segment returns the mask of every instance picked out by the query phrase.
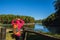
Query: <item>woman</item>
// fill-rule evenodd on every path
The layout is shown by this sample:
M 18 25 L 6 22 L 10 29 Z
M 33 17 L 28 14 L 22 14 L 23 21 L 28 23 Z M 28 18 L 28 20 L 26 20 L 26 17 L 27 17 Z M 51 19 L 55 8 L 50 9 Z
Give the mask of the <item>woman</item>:
M 20 30 L 23 26 L 24 25 L 24 21 L 21 19 L 16 19 L 18 20 L 13 21 L 15 20 L 12 20 L 13 32 L 13 34 L 15 35 L 15 39 L 17 40 L 20 40 L 21 33 Z

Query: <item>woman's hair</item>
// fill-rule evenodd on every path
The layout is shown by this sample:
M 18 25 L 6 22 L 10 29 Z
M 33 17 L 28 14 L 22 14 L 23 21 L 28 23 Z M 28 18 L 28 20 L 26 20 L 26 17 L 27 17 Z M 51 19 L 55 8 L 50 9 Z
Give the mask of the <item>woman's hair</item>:
M 16 23 L 16 21 L 13 22 Z
M 21 21 L 18 22 L 23 23 Z

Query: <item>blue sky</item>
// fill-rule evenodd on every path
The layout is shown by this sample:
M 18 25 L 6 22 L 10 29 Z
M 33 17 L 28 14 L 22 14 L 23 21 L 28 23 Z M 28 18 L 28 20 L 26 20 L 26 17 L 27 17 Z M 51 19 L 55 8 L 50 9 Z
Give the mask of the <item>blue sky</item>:
M 43 19 L 47 17 L 55 11 L 54 6 L 53 4 L 54 0 L 0 0 L 0 14 L 8 14 L 21 15 L 29 16 L 34 17 L 37 21 L 39 19 Z

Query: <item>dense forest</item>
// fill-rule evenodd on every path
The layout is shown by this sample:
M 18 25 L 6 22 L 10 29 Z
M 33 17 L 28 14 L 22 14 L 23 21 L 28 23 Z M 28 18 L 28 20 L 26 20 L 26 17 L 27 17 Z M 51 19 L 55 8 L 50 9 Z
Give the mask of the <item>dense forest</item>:
M 44 18 L 43 25 L 48 26 L 47 28 L 52 32 L 55 33 L 60 33 L 60 0 L 55 0 L 54 2 L 54 6 L 56 11 L 57 12 L 53 13 L 45 19 Z
M 35 19 L 33 17 L 29 16 L 24 16 L 18 15 L 6 14 L 8 15 L 4 14 L 1 14 L 0 17 L 0 23 L 7 24 L 11 24 L 12 19 L 14 19 L 19 18 L 24 20 L 26 24 L 27 23 L 34 23 L 35 21 Z

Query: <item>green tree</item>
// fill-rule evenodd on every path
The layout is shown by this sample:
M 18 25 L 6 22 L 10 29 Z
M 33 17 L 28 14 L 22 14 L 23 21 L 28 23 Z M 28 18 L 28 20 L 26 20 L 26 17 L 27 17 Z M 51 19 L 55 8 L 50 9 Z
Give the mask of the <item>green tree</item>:
M 56 12 L 47 17 L 43 22 L 43 25 L 48 26 L 47 28 L 52 32 L 55 33 L 60 33 L 59 29 L 60 31 L 60 0 L 55 0 L 55 4 L 54 4 L 56 11 Z
M 5 23 L 10 24 L 12 19 L 20 18 L 24 20 L 26 24 L 27 23 L 33 23 L 34 22 L 34 18 L 30 16 L 24 16 L 18 15 L 6 14 L 8 15 L 3 14 L 1 15 L 0 16 L 0 23 L 4 23 L 5 25 Z

